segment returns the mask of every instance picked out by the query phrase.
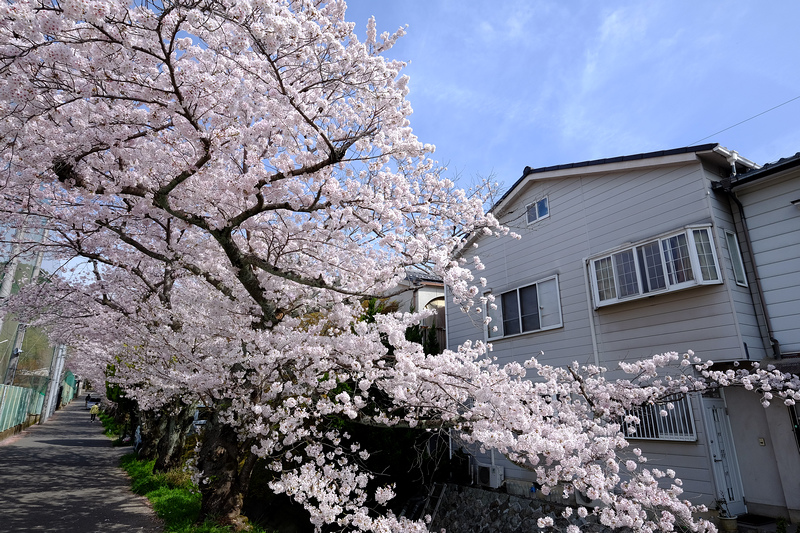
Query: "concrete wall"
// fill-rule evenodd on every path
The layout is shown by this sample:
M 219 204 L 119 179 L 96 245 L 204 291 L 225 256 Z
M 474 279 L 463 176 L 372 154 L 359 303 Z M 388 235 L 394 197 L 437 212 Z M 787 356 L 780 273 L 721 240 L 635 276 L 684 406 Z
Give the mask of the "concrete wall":
M 595 517 L 591 516 L 581 520 L 575 513 L 569 521 L 560 517 L 565 507 L 540 498 L 538 494 L 530 493 L 529 486 L 517 494 L 512 494 L 453 485 L 446 485 L 438 510 L 431 524 L 430 531 L 444 530 L 450 533 L 539 533 L 543 531 L 537 524 L 538 518 L 551 517 L 555 522 L 556 530 L 563 531 L 570 524 L 579 525 L 581 532 L 603 532 L 609 530 L 598 523 Z

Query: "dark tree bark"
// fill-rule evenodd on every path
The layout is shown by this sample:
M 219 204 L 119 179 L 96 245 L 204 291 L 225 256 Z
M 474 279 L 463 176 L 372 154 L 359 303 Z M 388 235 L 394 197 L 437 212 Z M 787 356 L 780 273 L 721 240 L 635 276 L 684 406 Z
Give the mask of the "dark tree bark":
M 187 432 L 192 423 L 195 409 L 195 405 L 188 405 L 179 400 L 175 400 L 157 411 L 143 411 L 140 416 L 141 423 L 140 432 L 142 441 L 138 453 L 139 458 L 147 460 L 156 459 L 154 472 L 165 472 L 173 468 L 182 466 L 181 462 L 183 458 Z
M 197 467 L 210 482 L 200 484 L 202 499 L 199 521 L 211 519 L 223 525 L 231 525 L 237 530 L 246 529 L 247 521 L 241 514 L 243 502 L 257 458 L 250 452 L 248 443 L 240 443 L 235 431 L 229 426 L 220 422 L 217 409 L 215 410 L 204 431 Z
M 164 472 L 182 466 L 187 433 L 192 424 L 196 405 L 188 405 L 177 399 L 166 412 L 162 411 L 159 427 L 160 433 L 157 445 L 157 457 L 153 472 Z
M 140 430 L 141 442 L 138 453 L 139 458 L 145 460 L 151 460 L 157 458 L 157 446 L 159 438 L 159 423 L 162 417 L 159 416 L 159 412 L 155 411 L 142 411 L 140 414 Z

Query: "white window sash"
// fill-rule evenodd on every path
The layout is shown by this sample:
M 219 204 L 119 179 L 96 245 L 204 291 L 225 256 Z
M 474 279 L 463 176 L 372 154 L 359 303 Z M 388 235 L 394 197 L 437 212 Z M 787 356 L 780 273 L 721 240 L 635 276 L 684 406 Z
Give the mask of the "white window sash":
M 726 230 L 725 233 L 727 245 L 736 284 L 744 287 L 748 286 L 747 278 L 743 260 L 737 237 L 734 232 Z
M 588 268 L 596 308 L 621 302 L 644 298 L 657 294 L 679 290 L 700 285 L 717 284 L 722 282 L 719 263 L 710 226 L 690 226 L 681 231 L 662 235 L 589 259 Z M 652 289 L 647 272 L 643 272 L 639 260 L 639 248 L 653 242 L 658 243 L 658 250 L 664 278 L 664 287 Z M 617 257 L 625 253 L 632 253 L 637 287 L 637 291 L 622 295 L 620 277 L 621 272 L 617 263 Z M 685 239 L 689 266 L 692 279 L 677 282 L 676 260 L 681 258 L 673 256 L 675 250 L 668 241 L 682 235 Z M 613 277 L 612 282 L 615 296 L 602 299 L 595 265 L 605 260 L 610 262 Z M 714 263 L 707 266 L 712 279 L 705 279 L 695 236 L 694 231 L 703 231 L 707 239 L 709 258 Z M 644 292 L 644 280 L 647 276 L 648 291 Z M 645 258 L 645 268 L 647 263 Z
M 715 284 L 721 281 L 719 268 L 719 264 L 710 228 L 691 228 L 686 231 L 689 237 L 690 249 L 690 258 L 692 263 L 692 267 L 694 271 L 695 282 L 698 284 Z M 697 249 L 697 242 L 694 233 L 696 231 L 704 231 L 708 240 L 709 249 L 713 262 L 713 267 L 715 275 L 712 279 L 706 280 L 703 275 L 702 266 L 700 262 L 699 253 Z
M 540 330 L 558 327 L 562 326 L 562 320 L 560 303 L 558 278 L 555 277 L 549 280 L 545 280 L 537 284 L 537 289 L 539 310 Z
M 560 294 L 557 276 L 551 276 L 523 286 L 501 292 L 495 295 L 496 310 L 492 310 L 488 301 L 485 306 L 485 312 L 493 319 L 485 329 L 485 336 L 487 340 L 493 340 L 544 331 L 557 328 L 563 325 L 560 302 Z M 523 330 L 521 295 L 520 290 L 535 286 L 536 290 L 539 324 L 539 329 Z M 504 326 L 504 309 L 502 303 L 502 294 L 515 293 L 517 307 L 516 311 L 519 333 L 506 334 Z M 484 295 L 495 293 L 495 291 L 486 291 Z M 497 327 L 497 331 L 492 331 L 492 327 Z

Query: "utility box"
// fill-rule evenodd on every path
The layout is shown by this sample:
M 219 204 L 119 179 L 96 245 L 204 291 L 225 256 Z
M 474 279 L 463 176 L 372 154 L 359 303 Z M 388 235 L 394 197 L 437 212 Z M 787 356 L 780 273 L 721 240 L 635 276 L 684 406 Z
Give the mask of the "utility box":
M 478 483 L 482 486 L 493 488 L 498 488 L 502 485 L 504 478 L 504 467 L 478 464 L 477 468 L 478 472 L 477 473 Z

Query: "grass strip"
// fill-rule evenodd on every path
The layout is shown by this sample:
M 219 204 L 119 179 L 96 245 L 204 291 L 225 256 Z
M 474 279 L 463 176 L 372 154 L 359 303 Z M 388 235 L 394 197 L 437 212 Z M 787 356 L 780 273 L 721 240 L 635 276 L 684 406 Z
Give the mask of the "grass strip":
M 179 470 L 175 470 L 165 473 L 153 473 L 154 460 L 148 461 L 138 460 L 134 454 L 129 454 L 122 457 L 121 466 L 132 478 L 132 492 L 148 497 L 158 517 L 165 521 L 164 533 L 231 533 L 234 529 L 207 522 L 199 525 L 195 523 L 200 512 L 201 496 L 192 484 L 188 474 Z M 266 533 L 264 530 L 254 527 L 251 533 Z
M 196 486 L 192 484 L 189 474 L 181 469 L 175 469 L 165 473 L 153 473 L 155 460 L 140 460 L 134 453 L 124 455 L 119 464 L 130 476 L 132 484 L 131 488 L 134 493 L 147 497 L 157 515 L 164 523 L 164 533 L 233 533 L 233 528 L 207 521 L 202 524 L 196 524 L 200 512 L 201 496 Z M 115 445 L 122 445 L 120 438 L 124 426 L 116 422 L 113 417 L 101 412 L 99 417 L 104 427 L 106 435 L 113 440 Z M 249 533 L 270 533 L 265 530 L 251 524 Z
M 98 417 L 104 428 L 104 433 L 112 439 L 119 438 L 123 431 L 124 425 L 119 423 L 111 416 L 102 411 L 101 411 Z

